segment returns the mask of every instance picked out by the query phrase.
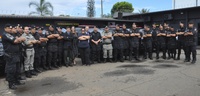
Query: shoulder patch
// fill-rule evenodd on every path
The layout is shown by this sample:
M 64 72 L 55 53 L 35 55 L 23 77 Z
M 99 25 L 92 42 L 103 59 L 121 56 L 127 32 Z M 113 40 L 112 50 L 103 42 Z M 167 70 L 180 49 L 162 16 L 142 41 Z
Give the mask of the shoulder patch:
M 5 33 L 6 37 L 12 40 L 15 39 L 13 38 L 15 37 L 10 34 L 6 33 L 6 35 Z

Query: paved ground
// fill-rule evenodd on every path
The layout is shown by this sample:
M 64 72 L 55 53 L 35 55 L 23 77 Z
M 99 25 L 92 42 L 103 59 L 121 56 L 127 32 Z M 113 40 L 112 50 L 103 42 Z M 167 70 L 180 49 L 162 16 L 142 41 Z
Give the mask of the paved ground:
M 76 65 L 78 66 L 68 68 L 64 67 L 60 68 L 59 70 L 47 71 L 40 74 L 36 77 L 26 80 L 26 85 L 20 86 L 16 91 L 8 90 L 7 86 L 4 78 L 0 79 L 0 96 L 200 96 L 200 60 L 194 65 L 190 65 L 190 63 L 184 63 L 183 60 L 178 61 L 168 60 L 161 60 L 157 61 L 153 60 L 145 60 L 147 61 L 137 62 L 134 61 L 130 62 L 119 63 L 121 62 L 115 63 L 97 64 L 90 66 L 84 66 Z M 198 54 L 196 59 L 199 59 L 200 54 Z M 200 53 L 200 50 L 197 51 Z

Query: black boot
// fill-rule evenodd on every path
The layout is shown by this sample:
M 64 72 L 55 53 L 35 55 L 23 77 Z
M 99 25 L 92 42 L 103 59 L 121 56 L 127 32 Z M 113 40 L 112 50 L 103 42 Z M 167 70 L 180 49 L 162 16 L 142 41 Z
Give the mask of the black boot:
M 8 87 L 9 85 L 9 89 L 16 90 L 17 88 L 17 87 L 13 82 L 9 82 Z
M 30 75 L 30 71 L 25 71 L 25 74 L 27 78 L 32 78 L 31 73 Z
M 110 58 L 109 61 L 111 63 L 114 61 Z
M 103 63 L 106 63 L 107 62 L 106 58 L 104 58 Z
M 24 82 L 23 82 L 19 80 L 18 80 L 14 83 L 17 85 L 24 85 L 26 83 Z
M 38 75 L 37 72 L 36 73 L 33 69 L 32 71 L 31 69 L 30 74 L 36 76 Z

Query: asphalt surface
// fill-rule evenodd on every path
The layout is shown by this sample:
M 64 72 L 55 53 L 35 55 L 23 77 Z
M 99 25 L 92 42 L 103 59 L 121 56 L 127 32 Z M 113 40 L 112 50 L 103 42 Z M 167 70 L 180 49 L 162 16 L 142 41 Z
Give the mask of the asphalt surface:
M 104 63 L 96 64 L 89 66 L 83 66 L 79 65 L 72 67 L 63 67 L 57 70 L 53 70 L 44 72 L 35 77 L 25 80 L 26 84 L 18 87 L 18 89 L 14 91 L 8 89 L 7 84 L 4 77 L 0 79 L 0 96 L 200 96 L 200 60 L 198 60 L 194 66 L 189 63 L 184 63 L 182 54 L 181 60 L 177 61 L 173 60 L 166 60 L 160 59 L 159 61 L 155 60 L 142 60 L 141 62 L 133 61 L 131 62 L 127 61 L 123 63 L 119 62 L 115 63 Z M 198 51 L 197 59 L 199 59 L 200 55 L 200 50 Z M 81 64 L 80 63 L 80 59 L 77 59 L 77 63 Z

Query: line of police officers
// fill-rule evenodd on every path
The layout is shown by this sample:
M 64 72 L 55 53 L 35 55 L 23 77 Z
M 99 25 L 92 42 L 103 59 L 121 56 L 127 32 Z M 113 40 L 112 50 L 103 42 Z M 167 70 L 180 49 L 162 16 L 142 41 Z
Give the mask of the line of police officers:
M 117 24 L 115 30 L 112 31 L 106 26 L 104 31 L 102 33 L 98 32 L 97 27 L 95 25 L 93 32 L 89 32 L 89 27 L 82 28 L 80 33 L 76 33 L 75 27 L 67 27 L 66 32 L 62 32 L 61 28 L 56 26 L 55 30 L 53 25 L 50 25 L 48 30 L 44 34 L 43 27 L 36 28 L 33 24 L 31 27 L 27 26 L 11 26 L 9 23 L 4 26 L 5 31 L 2 37 L 5 53 L 6 66 L 5 70 L 6 74 L 6 80 L 8 81 L 8 85 L 10 89 L 17 89 L 16 85 L 21 85 L 25 83 L 20 81 L 26 79 L 22 77 L 23 72 L 27 78 L 31 78 L 33 74 L 36 75 L 44 70 L 51 70 L 60 67 L 64 65 L 67 67 L 76 64 L 75 59 L 78 55 L 79 52 L 80 54 L 82 65 L 91 65 L 96 61 L 99 63 L 104 62 L 115 62 L 119 61 L 122 62 L 129 59 L 130 61 L 134 59 L 140 61 L 139 57 L 141 53 L 139 53 L 141 49 L 143 53 L 143 59 L 147 59 L 147 56 L 151 60 L 153 59 L 152 55 L 154 48 L 156 53 L 156 59 L 159 59 L 159 54 L 162 50 L 163 55 L 162 58 L 164 59 L 169 59 L 180 60 L 181 49 L 183 49 L 185 54 L 185 62 L 190 62 L 190 55 L 192 52 L 192 64 L 196 63 L 196 53 L 197 35 L 197 31 L 194 27 L 194 23 L 190 21 L 187 29 L 181 21 L 180 24 L 180 28 L 176 31 L 166 23 L 162 26 L 161 24 L 157 29 L 156 24 L 152 24 L 152 29 L 149 25 L 144 25 L 144 30 L 140 33 L 141 29 L 137 27 L 135 23 L 133 23 L 132 28 L 128 31 L 124 23 L 121 30 L 119 25 Z M 178 54 L 176 57 L 176 49 L 178 49 Z M 168 58 L 167 58 L 166 54 L 168 54 Z M 103 60 L 100 58 L 103 57 Z

